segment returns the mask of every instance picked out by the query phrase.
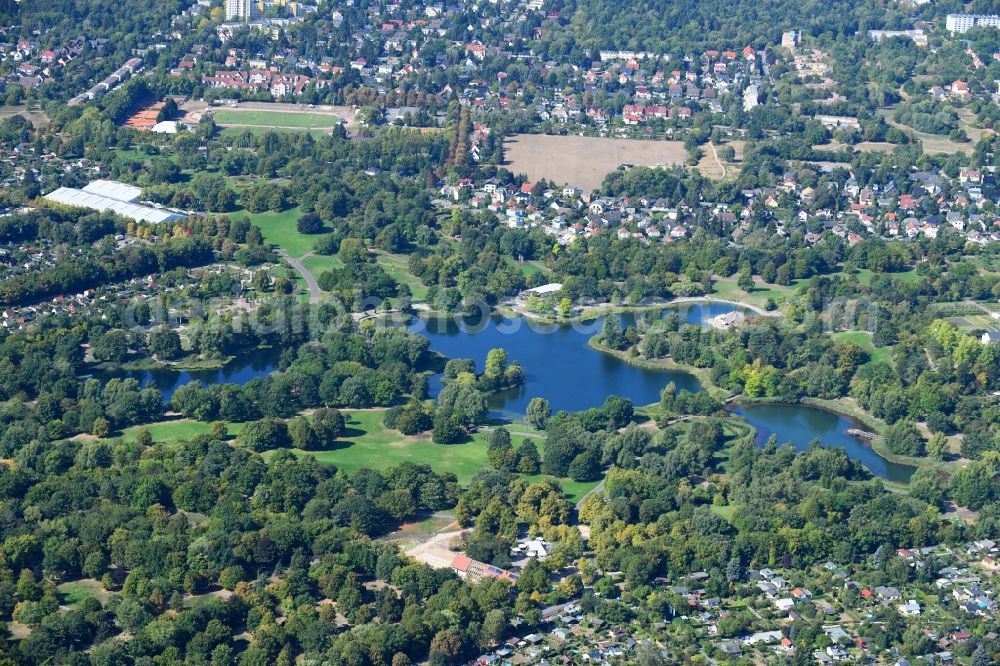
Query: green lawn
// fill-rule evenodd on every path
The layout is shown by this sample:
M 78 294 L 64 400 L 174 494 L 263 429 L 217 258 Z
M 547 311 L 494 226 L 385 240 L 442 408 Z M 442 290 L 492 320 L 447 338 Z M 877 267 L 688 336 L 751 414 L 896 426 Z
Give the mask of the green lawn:
M 520 263 L 512 257 L 506 256 L 505 260 L 507 264 L 520 270 L 525 278 L 531 278 L 534 274 L 543 273 L 543 269 L 535 263 L 530 261 L 525 261 L 524 263 Z
M 426 296 L 428 288 L 415 276 L 408 269 L 408 255 L 393 254 L 378 252 L 377 261 L 392 278 L 401 284 L 407 284 L 411 291 L 412 299 L 419 301 L 424 300 Z
M 831 334 L 831 338 L 840 343 L 850 342 L 860 347 L 869 353 L 871 362 L 889 363 L 891 358 L 891 347 L 874 347 L 870 333 L 863 331 L 846 331 Z
M 922 278 L 912 268 L 907 270 L 893 273 L 883 273 L 895 281 L 898 281 L 903 284 L 915 284 Z M 875 274 L 870 269 L 861 269 L 854 274 L 860 282 L 866 285 L 870 285 L 875 278 Z
M 732 523 L 733 515 L 738 507 L 736 504 L 718 505 L 712 504 L 710 507 L 711 512 L 717 515 L 728 523 Z
M 453 472 L 462 484 L 467 484 L 475 473 L 487 464 L 487 431 L 476 432 L 466 443 L 448 445 L 434 444 L 429 437 L 407 437 L 386 428 L 382 423 L 383 410 L 360 411 L 343 411 L 349 428 L 336 449 L 324 451 L 292 451 L 297 455 L 312 455 L 322 463 L 334 465 L 350 474 L 362 468 L 383 470 L 406 461 L 430 464 L 436 472 Z M 126 441 L 134 441 L 142 427 L 148 428 L 155 442 L 170 445 L 210 431 L 212 424 L 188 419 L 178 419 L 128 428 L 120 436 Z M 575 502 L 597 485 L 597 482 L 576 482 L 569 479 L 557 479 L 570 501 Z M 508 428 L 514 433 L 529 432 L 542 454 L 544 445 L 539 432 L 523 424 L 509 424 Z M 229 436 L 237 436 L 245 424 L 230 422 L 227 426 Z M 526 437 L 515 433 L 511 438 L 515 447 L 520 445 Z M 553 477 L 535 475 L 524 477 L 531 482 Z M 263 454 L 270 458 L 274 451 Z
M 569 501 L 575 504 L 594 488 L 598 485 L 599 481 L 579 482 L 566 478 L 557 478 L 546 475 L 532 475 L 522 477 L 531 483 L 535 483 L 545 479 L 553 479 L 558 482 L 564 493 Z
M 329 270 L 333 267 L 337 267 L 342 266 L 342 262 L 335 256 L 331 256 L 311 255 L 301 260 L 303 265 L 309 273 L 318 280 L 320 275 L 325 271 Z
M 124 441 L 134 441 L 138 436 L 138 432 L 143 428 L 147 428 L 155 442 L 167 444 L 174 444 L 182 440 L 189 440 L 193 437 L 200 434 L 207 434 L 211 429 L 211 423 L 197 421 L 190 419 L 179 419 L 149 424 L 142 426 L 133 426 L 124 430 L 121 436 Z M 236 436 L 242 429 L 243 423 L 232 423 L 227 425 L 229 435 Z
M 322 128 L 333 128 L 340 124 L 340 118 L 336 116 L 313 113 L 304 113 L 273 111 L 258 111 L 221 109 L 213 112 L 215 122 L 221 125 L 241 125 L 267 127 L 299 128 L 303 129 Z
M 279 247 L 292 257 L 299 257 L 311 251 L 317 236 L 298 233 L 296 226 L 298 218 L 303 214 L 298 207 L 280 212 L 270 212 L 254 214 L 248 214 L 252 223 L 260 228 L 265 241 Z
M 408 525 L 408 531 L 430 533 L 438 531 L 454 522 L 454 516 L 450 514 L 444 515 L 433 514 L 423 519 Z
M 793 294 L 799 285 L 807 281 L 804 280 L 795 280 L 789 286 L 771 285 L 761 282 L 759 278 L 755 278 L 755 285 L 749 294 L 745 292 L 736 285 L 736 276 L 717 279 L 713 285 L 713 292 L 709 295 L 722 299 L 746 303 L 763 309 L 769 297 L 776 301 Z
M 407 437 L 386 428 L 382 423 L 383 410 L 366 411 L 344 411 L 349 430 L 338 448 L 325 451 L 292 451 L 297 455 L 312 455 L 321 463 L 334 465 L 350 475 L 362 468 L 381 470 L 409 461 L 421 464 L 428 464 L 437 472 L 453 472 L 461 484 L 467 484 L 478 470 L 487 465 L 487 431 L 476 432 L 468 442 L 458 444 L 446 445 L 433 443 L 429 437 Z M 574 502 L 591 490 L 598 482 L 576 482 L 569 479 L 557 479 L 570 501 Z M 520 445 L 524 437 L 513 434 L 512 439 L 515 447 Z M 524 477 L 532 482 L 551 477 L 536 475 Z M 509 427 L 514 433 L 522 430 L 518 423 Z M 543 444 L 536 439 L 541 454 Z M 272 451 L 263 454 L 268 457 L 274 455 Z
M 468 443 L 448 445 L 435 444 L 428 438 L 407 437 L 387 429 L 382 423 L 383 411 L 344 411 L 348 424 L 348 432 L 338 448 L 325 451 L 295 451 L 296 455 L 314 455 L 320 462 L 334 465 L 350 474 L 362 468 L 385 469 L 407 461 L 430 464 L 437 472 L 454 472 L 461 483 L 467 483 L 478 470 L 487 464 L 487 446 L 484 432 L 476 433 Z
M 104 589 L 100 582 L 90 579 L 84 579 L 76 581 L 62 583 L 56 587 L 61 603 L 67 606 L 76 607 L 85 600 L 91 598 L 97 598 L 103 605 L 108 597 L 112 594 Z

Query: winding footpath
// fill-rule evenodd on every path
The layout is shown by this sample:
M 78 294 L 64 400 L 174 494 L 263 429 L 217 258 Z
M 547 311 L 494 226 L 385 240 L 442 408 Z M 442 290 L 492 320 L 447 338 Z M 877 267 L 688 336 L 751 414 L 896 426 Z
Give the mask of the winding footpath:
M 721 174 L 720 179 L 725 179 L 727 175 L 727 170 L 725 165 L 720 159 L 717 152 L 715 145 L 709 141 L 708 144 L 711 151 L 713 157 L 715 161 L 721 170 Z
M 302 264 L 302 260 L 312 255 L 312 251 L 307 253 L 298 258 L 293 258 L 281 249 L 277 249 L 277 253 L 293 268 L 297 271 L 306 283 L 309 291 L 309 302 L 312 304 L 319 302 L 322 291 L 315 278 Z

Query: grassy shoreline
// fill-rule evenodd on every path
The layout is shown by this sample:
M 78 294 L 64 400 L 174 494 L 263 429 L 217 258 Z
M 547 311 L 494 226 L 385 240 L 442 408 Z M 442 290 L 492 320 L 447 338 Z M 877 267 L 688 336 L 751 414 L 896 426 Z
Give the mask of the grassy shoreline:
M 108 370 L 138 371 L 155 370 L 173 370 L 177 371 L 194 370 L 219 369 L 224 367 L 236 359 L 236 355 L 230 355 L 217 359 L 186 358 L 175 362 L 166 363 L 149 358 L 131 361 L 118 365 L 114 364 L 96 368 L 101 371 Z
M 588 339 L 588 346 L 593 350 L 610 355 L 630 365 L 641 368 L 654 370 L 679 371 L 685 372 L 696 377 L 704 390 L 711 393 L 716 399 L 723 400 L 730 398 L 731 394 L 713 383 L 708 369 L 678 363 L 672 359 L 657 359 L 653 360 L 635 356 L 631 356 L 626 352 L 613 350 L 599 342 L 596 335 Z
M 506 305 L 499 304 L 494 307 L 494 311 L 508 317 L 521 317 L 547 324 L 564 324 L 589 321 L 611 314 L 617 314 L 637 312 L 651 312 L 675 308 L 685 305 L 692 305 L 718 303 L 733 305 L 753 312 L 760 316 L 781 316 L 778 312 L 768 312 L 757 306 L 743 301 L 714 297 L 709 295 L 701 297 L 681 297 L 669 300 L 658 300 L 654 302 L 637 305 L 626 305 L 607 303 L 587 307 L 591 308 L 577 315 L 565 318 L 538 314 L 523 310 L 519 310 Z
M 741 395 L 734 395 L 713 384 L 708 370 L 677 363 L 671 359 L 661 359 L 653 360 L 630 356 L 627 352 L 614 351 L 598 342 L 595 335 L 588 342 L 588 346 L 593 350 L 611 355 L 628 364 L 644 368 L 658 370 L 678 370 L 690 373 L 698 379 L 704 389 L 720 400 L 731 400 L 731 405 L 743 407 L 761 404 L 802 404 L 825 410 L 837 415 L 857 422 L 867 430 L 881 434 L 888 427 L 887 423 L 862 409 L 851 398 L 825 399 L 806 397 L 792 403 L 782 399 L 752 398 Z M 953 473 L 958 467 L 955 461 L 935 461 L 925 457 L 913 457 L 894 454 L 885 447 L 883 439 L 867 443 L 873 451 L 887 461 L 920 469 L 928 467 L 936 469 L 945 474 Z M 883 483 L 890 484 L 900 489 L 906 488 L 906 484 L 894 482 L 883 479 Z

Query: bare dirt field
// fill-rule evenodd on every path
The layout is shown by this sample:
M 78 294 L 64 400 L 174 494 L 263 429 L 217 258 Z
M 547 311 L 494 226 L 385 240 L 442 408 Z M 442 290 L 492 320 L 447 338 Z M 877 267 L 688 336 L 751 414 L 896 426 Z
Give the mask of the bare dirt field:
M 41 128 L 47 126 L 50 120 L 43 110 L 28 109 L 25 105 L 12 106 L 0 107 L 0 119 L 4 119 L 16 115 L 20 115 L 26 119 L 36 128 Z
M 874 152 L 891 153 L 898 145 L 885 142 L 872 142 L 870 141 L 860 142 L 852 146 L 848 146 L 838 141 L 833 140 L 828 144 L 812 146 L 815 150 L 838 151 L 843 149 L 849 147 L 858 152 Z
M 732 140 L 727 142 L 727 144 L 733 147 L 735 152 L 734 161 L 739 162 L 743 160 L 746 143 L 744 140 Z
M 355 125 L 355 111 L 352 107 L 323 105 L 317 105 L 311 108 L 303 104 L 259 102 L 241 102 L 235 107 L 226 104 L 214 107 L 201 100 L 190 100 L 180 105 L 180 109 L 185 113 L 184 121 L 196 124 L 206 111 L 216 111 L 224 118 L 231 119 L 238 115 L 246 115 L 246 123 L 226 122 L 216 121 L 219 126 L 248 127 L 272 126 L 293 129 L 307 129 L 311 124 L 324 126 L 337 123 L 310 122 L 310 119 L 328 118 L 332 120 L 341 119 L 347 128 Z
M 710 142 L 702 145 L 702 156 L 695 168 L 700 172 L 703 177 L 713 180 L 734 179 L 739 174 L 745 148 L 745 140 L 732 140 L 717 147 Z M 722 145 L 727 145 L 733 147 L 735 153 L 732 161 L 724 161 L 718 152 Z
M 654 166 L 682 165 L 688 155 L 681 142 L 570 136 L 534 135 L 513 135 L 505 141 L 506 166 L 514 174 L 524 174 L 533 182 L 543 178 L 561 184 L 565 183 L 588 190 L 596 189 L 600 186 L 605 176 L 623 164 Z

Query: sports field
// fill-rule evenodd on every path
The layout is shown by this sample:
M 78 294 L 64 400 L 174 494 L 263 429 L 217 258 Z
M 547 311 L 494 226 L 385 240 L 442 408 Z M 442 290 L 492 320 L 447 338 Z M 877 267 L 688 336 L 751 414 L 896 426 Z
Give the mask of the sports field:
M 310 112 L 244 110 L 238 109 L 220 109 L 212 113 L 217 124 L 227 126 L 247 126 L 312 129 L 317 128 L 333 128 L 341 123 L 340 116 Z

